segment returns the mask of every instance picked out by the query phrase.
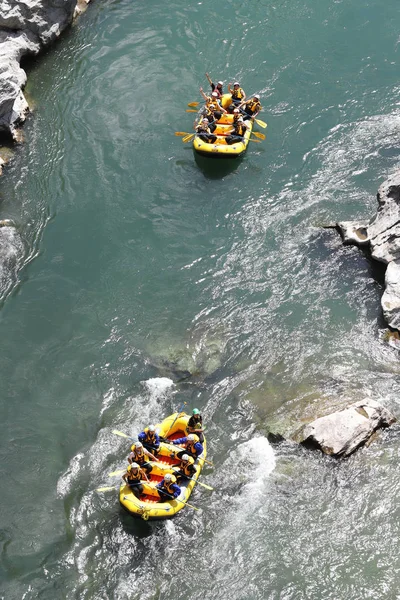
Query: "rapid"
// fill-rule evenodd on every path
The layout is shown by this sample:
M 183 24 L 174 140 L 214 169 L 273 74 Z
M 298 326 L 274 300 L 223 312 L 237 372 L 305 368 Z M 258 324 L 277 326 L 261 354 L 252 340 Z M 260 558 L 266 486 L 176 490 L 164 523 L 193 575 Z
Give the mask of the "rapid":
M 383 273 L 357 249 L 343 246 L 335 231 L 321 227 L 336 221 L 374 216 L 378 184 L 398 166 L 400 113 L 398 73 L 398 2 L 342 0 L 259 2 L 141 3 L 110 0 L 94 3 L 52 49 L 25 65 L 28 73 L 28 95 L 36 110 L 24 128 L 26 138 L 0 182 L 0 219 L 10 219 L 13 225 L 0 228 L 1 402 L 0 597 L 9 600 L 58 599 L 109 600 L 216 600 L 352 600 L 397 598 L 400 577 L 398 504 L 400 439 L 396 425 L 347 461 L 337 462 L 287 442 L 272 446 L 266 438 L 268 427 L 290 435 L 306 419 L 371 394 L 399 416 L 400 366 L 398 351 L 386 344 L 380 309 Z M 117 492 L 96 493 L 97 486 L 119 484 L 107 474 L 124 466 L 129 446 L 113 429 L 136 435 L 143 427 L 177 410 L 183 403 L 201 409 L 207 430 L 208 457 L 214 464 L 203 469 L 202 480 L 216 489 L 212 492 L 197 486 L 189 501 L 200 510 L 183 509 L 175 519 L 165 522 L 136 521 L 119 507 Z M 207 88 L 206 73 L 227 83 L 238 79 L 247 93 L 260 93 L 267 139 L 250 145 L 244 159 L 234 162 L 198 160 L 174 131 L 192 131 L 194 114 L 186 113 L 187 103 L 200 100 L 199 87 Z

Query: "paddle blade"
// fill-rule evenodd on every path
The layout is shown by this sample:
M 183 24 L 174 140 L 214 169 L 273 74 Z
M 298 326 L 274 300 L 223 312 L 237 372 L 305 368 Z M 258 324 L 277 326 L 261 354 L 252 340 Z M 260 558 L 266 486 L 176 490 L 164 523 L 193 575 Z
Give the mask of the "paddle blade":
M 129 438 L 129 436 L 122 432 L 117 430 L 112 430 L 112 433 L 119 436 L 126 438 L 130 439 Z
M 197 113 L 198 111 L 194 109 L 186 109 L 186 112 L 191 113 Z
M 215 490 L 214 489 L 214 488 L 210 486 L 199 481 L 197 481 L 198 484 L 211 491 Z
M 191 134 L 187 136 L 183 138 L 182 137 L 182 141 L 185 143 L 190 141 L 194 138 L 195 134 Z
M 116 470 L 116 471 L 109 473 L 108 476 L 111 477 L 121 475 L 125 473 L 125 470 Z
M 257 143 L 261 143 L 261 141 L 256 139 L 250 138 L 249 141 Z
M 252 131 L 252 134 L 256 137 L 262 140 L 265 140 L 266 139 L 266 135 L 258 132 Z
M 111 486 L 106 486 L 108 487 L 97 488 L 96 491 L 98 492 L 102 492 L 114 490 L 116 489 L 115 486 L 109 487 Z
M 174 135 L 177 136 L 181 137 L 184 136 L 188 135 L 188 132 L 175 132 Z
M 255 119 L 255 121 L 260 127 L 265 128 L 267 127 L 267 123 L 266 123 L 263 121 L 259 119 Z
M 182 503 L 191 508 L 197 511 L 200 510 L 200 509 L 186 502 L 182 502 Z
M 192 102 L 188 103 L 188 106 L 191 107 L 195 107 L 199 106 L 200 103 L 198 102 Z

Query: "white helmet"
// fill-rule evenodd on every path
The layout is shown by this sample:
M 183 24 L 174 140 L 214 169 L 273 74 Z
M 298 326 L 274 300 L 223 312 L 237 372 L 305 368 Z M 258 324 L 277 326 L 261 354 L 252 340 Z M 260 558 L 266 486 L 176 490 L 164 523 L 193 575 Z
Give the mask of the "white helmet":
M 254 95 L 254 99 L 255 99 L 259 100 L 260 98 L 260 96 L 258 95 Z
M 240 112 L 238 108 L 235 108 L 233 111 L 234 114 L 236 114 Z
M 167 481 L 171 481 L 172 479 L 172 474 L 170 473 L 166 473 L 164 477 L 164 480 Z
M 237 86 L 235 85 L 240 86 L 239 82 L 235 81 L 237 82 L 234 82 L 234 86 Z
M 218 97 L 218 93 L 214 91 L 211 95 L 216 98 Z
M 181 460 L 186 461 L 190 460 L 189 459 L 189 456 L 187 454 L 183 454 L 181 458 Z
M 188 440 L 190 441 L 194 441 L 195 439 L 195 435 L 193 434 L 189 434 L 187 437 Z
M 152 424 L 148 426 L 148 431 L 151 432 L 155 432 L 156 429 L 154 425 Z
M 138 449 L 143 447 L 143 445 L 140 441 L 136 441 L 138 442 L 135 442 L 135 448 L 137 448 Z
M 222 81 L 218 81 L 217 84 L 217 85 L 221 85 L 222 87 L 223 83 Z
M 131 464 L 131 468 L 134 469 L 138 469 L 139 467 L 139 466 L 136 462 L 132 462 Z

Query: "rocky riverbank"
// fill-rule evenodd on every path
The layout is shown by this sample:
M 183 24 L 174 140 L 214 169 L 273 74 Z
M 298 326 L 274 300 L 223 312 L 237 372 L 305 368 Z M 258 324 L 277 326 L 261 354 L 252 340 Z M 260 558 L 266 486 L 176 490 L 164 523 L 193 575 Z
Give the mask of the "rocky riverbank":
M 6 0 L 0 5 L 0 135 L 7 138 L 11 138 L 15 141 L 21 141 L 21 134 L 20 127 L 29 112 L 29 105 L 23 93 L 23 89 L 27 80 L 27 76 L 20 63 L 24 57 L 35 55 L 55 41 L 66 27 L 71 24 L 75 16 L 81 13 L 89 0 L 26 0 L 22 2 Z
M 377 213 L 370 221 L 355 221 L 339 222 L 335 225 L 341 234 L 345 244 L 353 244 L 367 248 L 372 258 L 386 265 L 385 280 L 385 289 L 381 302 L 384 318 L 392 330 L 400 331 L 400 169 L 385 181 L 380 187 L 377 195 L 378 205 Z

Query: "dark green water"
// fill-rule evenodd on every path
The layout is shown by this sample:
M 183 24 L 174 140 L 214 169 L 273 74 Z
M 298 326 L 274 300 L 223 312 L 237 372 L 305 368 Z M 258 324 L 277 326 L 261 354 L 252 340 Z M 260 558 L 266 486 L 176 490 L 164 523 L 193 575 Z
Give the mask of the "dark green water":
M 13 218 L 18 228 L 1 228 L 0 266 L 2 347 L 0 355 L 1 396 L 0 597 L 7 599 L 59 599 L 204 600 L 397 599 L 400 571 L 398 552 L 399 437 L 396 427 L 345 463 L 337 464 L 289 443 L 271 448 L 259 423 L 276 423 L 291 432 L 303 418 L 370 394 L 398 414 L 400 356 L 384 342 L 380 306 L 381 285 L 372 266 L 356 248 L 342 247 L 338 235 L 320 224 L 374 215 L 376 187 L 397 167 L 399 154 L 398 2 L 357 1 L 254 3 L 139 3 L 123 1 L 95 3 L 52 50 L 30 66 L 28 91 L 38 107 L 25 128 L 26 140 L 1 182 L 1 218 Z M 219 491 L 196 490 L 191 500 L 201 511 L 184 510 L 173 522 L 138 523 L 120 510 L 115 493 L 98 495 L 93 489 L 110 481 L 108 473 L 123 465 L 128 446 L 111 432 L 115 428 L 131 433 L 175 410 L 184 401 L 202 409 L 208 427 L 209 457 L 214 463 L 203 479 Z M 226 164 L 196 161 L 190 146 L 173 135 L 175 130 L 191 130 L 194 115 L 184 113 L 188 102 L 200 100 L 198 90 L 207 69 L 215 79 L 239 80 L 248 93 L 260 92 L 268 125 L 266 142 L 251 145 L 243 161 Z

